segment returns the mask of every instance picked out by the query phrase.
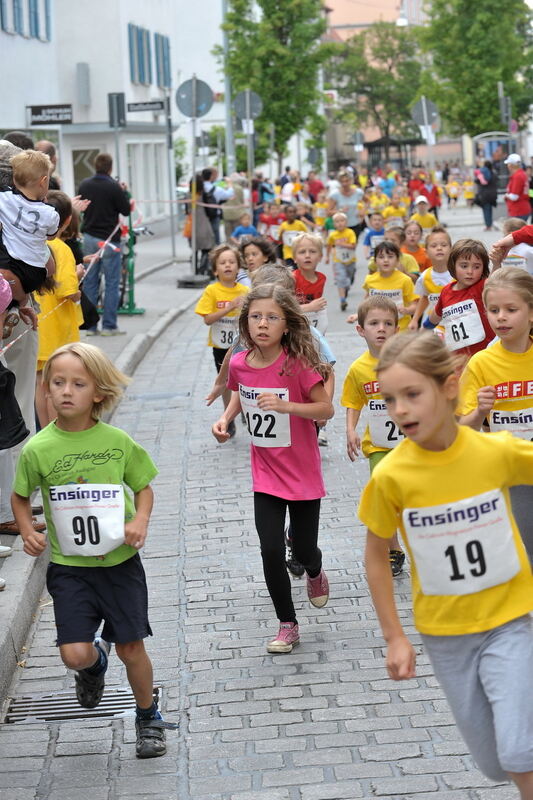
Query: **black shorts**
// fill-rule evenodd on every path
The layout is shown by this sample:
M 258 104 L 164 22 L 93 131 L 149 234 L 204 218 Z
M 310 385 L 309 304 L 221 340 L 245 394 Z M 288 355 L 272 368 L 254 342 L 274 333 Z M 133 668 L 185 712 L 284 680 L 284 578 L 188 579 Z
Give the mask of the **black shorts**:
M 212 347 L 213 355 L 217 371 L 217 374 L 220 370 L 226 354 L 229 348 L 222 348 Z
M 23 289 L 26 293 L 30 293 L 42 287 L 47 277 L 47 271 L 45 267 L 38 267 L 29 265 L 22 261 L 12 257 L 7 250 L 4 244 L 0 232 L 0 269 L 6 269 L 11 271 L 19 279 Z
M 79 567 L 50 563 L 47 572 L 47 588 L 53 600 L 57 635 L 56 645 L 93 641 L 103 619 L 102 636 L 106 641 L 123 644 L 143 639 L 152 633 L 148 618 L 148 601 L 145 575 L 139 553 L 114 567 Z

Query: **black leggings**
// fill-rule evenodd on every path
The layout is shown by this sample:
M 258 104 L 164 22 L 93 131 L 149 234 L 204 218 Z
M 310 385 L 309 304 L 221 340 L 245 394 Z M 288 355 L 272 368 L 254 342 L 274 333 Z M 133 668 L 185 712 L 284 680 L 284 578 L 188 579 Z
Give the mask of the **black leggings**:
M 286 511 L 288 506 L 292 530 L 292 546 L 294 557 L 302 564 L 310 577 L 316 577 L 320 572 L 322 565 L 322 554 L 317 545 L 320 509 L 320 499 L 296 501 L 287 500 L 264 493 L 254 492 L 254 500 L 255 522 L 260 542 L 265 581 L 280 622 L 297 622 L 291 592 L 291 584 L 285 562 L 285 552 L 284 531 Z

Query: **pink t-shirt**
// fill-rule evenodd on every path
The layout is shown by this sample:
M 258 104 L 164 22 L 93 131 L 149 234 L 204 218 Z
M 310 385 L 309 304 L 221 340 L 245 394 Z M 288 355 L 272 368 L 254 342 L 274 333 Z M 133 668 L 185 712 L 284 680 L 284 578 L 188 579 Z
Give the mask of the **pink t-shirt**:
M 312 420 L 291 415 L 266 413 L 262 415 L 253 413 L 253 408 L 243 404 L 249 398 L 254 402 L 254 389 L 277 392 L 281 390 L 288 393 L 284 399 L 299 403 L 310 401 L 309 394 L 313 386 L 323 379 L 315 370 L 292 365 L 292 375 L 280 374 L 286 356 L 283 351 L 274 363 L 264 368 L 254 368 L 247 364 L 246 357 L 250 351 L 242 351 L 231 357 L 227 385 L 229 389 L 240 392 L 244 412 L 247 417 L 249 427 L 261 437 L 273 437 L 278 433 L 285 442 L 290 439 L 290 446 L 258 446 L 251 442 L 251 465 L 254 491 L 272 495 L 288 500 L 306 500 L 317 499 L 325 495 L 315 424 Z M 256 437 L 255 441 L 264 441 Z

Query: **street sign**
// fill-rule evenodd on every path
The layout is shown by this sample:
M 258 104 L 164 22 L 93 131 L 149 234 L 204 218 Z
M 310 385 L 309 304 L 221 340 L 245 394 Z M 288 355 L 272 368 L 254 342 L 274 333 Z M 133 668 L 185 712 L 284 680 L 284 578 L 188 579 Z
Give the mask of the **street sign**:
M 209 85 L 203 81 L 195 77 L 183 82 L 177 89 L 175 97 L 178 108 L 185 116 L 192 118 L 201 117 L 208 113 L 213 104 L 213 92 Z
M 129 103 L 127 104 L 127 108 L 128 112 L 158 111 L 163 111 L 165 108 L 165 104 L 164 100 L 156 100 L 152 101 Z
M 109 126 L 112 128 L 126 127 L 125 98 L 125 93 L 108 93 Z
M 415 123 L 419 126 L 431 125 L 438 120 L 439 114 L 437 107 L 433 102 L 422 96 L 415 104 L 411 110 L 411 117 Z
M 248 119 L 253 120 L 260 116 L 263 109 L 263 104 L 259 95 L 251 90 L 246 90 L 238 93 L 233 102 L 233 107 L 236 114 L 241 120 Z M 247 94 L 250 96 L 247 102 Z
M 310 165 L 314 166 L 318 163 L 320 155 L 319 149 L 315 147 L 310 147 L 308 151 L 307 161 Z
M 27 106 L 30 116 L 30 125 L 55 124 L 71 124 L 73 120 L 72 113 L 72 105 L 68 104 L 57 104 L 53 105 Z

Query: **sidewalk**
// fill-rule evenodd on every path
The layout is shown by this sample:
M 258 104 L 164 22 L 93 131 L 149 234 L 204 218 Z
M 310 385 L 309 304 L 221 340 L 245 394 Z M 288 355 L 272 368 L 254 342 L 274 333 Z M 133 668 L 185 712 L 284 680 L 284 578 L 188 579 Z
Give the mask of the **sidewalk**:
M 171 246 L 169 237 L 139 238 L 137 246 L 135 301 L 137 307 L 146 309 L 144 314 L 132 316 L 119 315 L 119 327 L 126 332 L 123 336 L 85 338 L 85 333 L 81 331 L 81 340 L 100 346 L 124 372 L 130 375 L 166 327 L 194 303 L 199 296 L 198 289 L 177 289 L 177 278 L 191 272 L 190 253 L 187 242 L 180 236 L 176 236 L 177 263 L 171 263 L 155 272 L 150 271 L 159 264 L 171 261 Z M 29 559 L 22 551 L 22 543 L 19 537 L 4 535 L 0 537 L 0 544 L 12 546 L 14 551 L 11 557 L 0 559 L 0 574 L 7 582 L 5 590 L 0 593 L 0 703 L 4 696 L 17 663 L 23 659 L 22 649 L 43 587 L 46 563 L 44 559 L 38 560 Z

